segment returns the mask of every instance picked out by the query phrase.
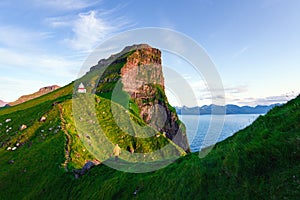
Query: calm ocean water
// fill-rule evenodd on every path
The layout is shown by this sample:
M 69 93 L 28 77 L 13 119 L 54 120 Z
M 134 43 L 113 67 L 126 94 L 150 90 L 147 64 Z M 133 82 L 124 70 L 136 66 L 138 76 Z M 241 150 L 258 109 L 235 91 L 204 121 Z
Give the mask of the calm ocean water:
M 186 126 L 188 139 L 190 146 L 192 152 L 198 152 L 201 148 L 209 146 L 221 141 L 232 135 L 238 131 L 246 127 L 252 123 L 259 115 L 257 114 L 238 114 L 236 115 L 226 115 L 225 117 L 214 115 L 215 116 L 209 115 L 179 115 L 179 118 L 183 121 Z

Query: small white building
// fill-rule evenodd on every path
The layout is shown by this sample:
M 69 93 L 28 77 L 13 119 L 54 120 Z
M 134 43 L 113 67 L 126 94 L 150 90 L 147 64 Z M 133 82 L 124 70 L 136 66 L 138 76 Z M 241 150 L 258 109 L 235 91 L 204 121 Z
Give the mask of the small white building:
M 84 83 L 80 83 L 80 86 L 79 84 L 77 92 L 80 93 L 86 93 L 86 90 L 84 85 L 82 84 Z

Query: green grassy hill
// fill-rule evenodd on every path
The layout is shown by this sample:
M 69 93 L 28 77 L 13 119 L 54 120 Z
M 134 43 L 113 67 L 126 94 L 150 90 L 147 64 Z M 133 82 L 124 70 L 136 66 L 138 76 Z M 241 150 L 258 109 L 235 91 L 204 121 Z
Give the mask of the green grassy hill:
M 282 106 L 273 108 L 267 115 L 259 117 L 253 124 L 217 145 L 213 149 L 205 158 L 200 159 L 198 153 L 193 153 L 183 156 L 165 168 L 153 172 L 137 174 L 118 171 L 101 164 L 93 168 L 85 175 L 76 180 L 71 169 L 82 167 L 86 161 L 96 159 L 82 144 L 74 124 L 74 120 L 71 112 L 73 83 L 49 94 L 16 106 L 0 110 L 0 146 L 0 199 L 146 199 L 297 199 L 300 195 L 300 97 L 293 100 Z M 101 119 L 101 114 L 98 118 L 100 124 L 107 123 L 112 127 L 107 128 L 107 134 L 112 136 L 110 140 L 121 143 L 121 147 L 125 148 L 133 142 L 132 138 L 122 138 L 123 142 L 119 140 L 124 133 L 106 119 Z M 141 148 L 136 151 L 152 150 L 160 147 L 169 142 L 165 137 L 160 137 L 155 140 L 133 141 Z M 96 105 L 96 111 L 110 113 L 107 98 L 97 97 L 100 103 Z M 28 125 L 26 129 L 21 131 L 19 129 L 22 124 Z M 15 151 L 8 151 L 7 147 L 18 147 Z M 47 118 L 45 122 L 38 121 L 43 115 Z M 173 151 L 183 154 L 175 145 Z M 121 112 L 126 111 L 124 107 L 116 106 Z M 137 188 L 137 195 L 132 195 Z M 9 118 L 11 122 L 4 122 Z M 137 117 L 133 113 L 131 117 Z M 110 134 L 111 131 L 118 134 Z M 109 157 L 106 162 L 110 162 Z
M 0 199 L 30 197 L 32 194 L 46 187 L 57 178 L 64 173 L 83 166 L 87 161 L 91 160 L 100 159 L 91 154 L 83 143 L 78 132 L 78 128 L 82 129 L 87 133 L 95 132 L 93 123 L 99 124 L 111 143 L 118 143 L 123 150 L 121 158 L 131 158 L 129 152 L 126 153 L 128 147 L 134 147 L 136 153 L 148 153 L 160 149 L 166 145 L 171 144 L 168 149 L 169 155 L 185 155 L 185 152 L 165 137 L 135 138 L 120 129 L 116 122 L 121 123 L 125 121 L 129 118 L 133 118 L 137 122 L 142 123 L 145 132 L 155 134 L 157 131 L 142 122 L 142 121 L 135 113 L 129 112 L 122 106 L 112 102 L 105 98 L 97 96 L 93 96 L 94 101 L 90 107 L 95 107 L 95 111 L 96 121 L 91 121 L 90 114 L 84 113 L 80 116 L 83 125 L 75 127 L 75 120 L 72 111 L 72 96 L 74 83 L 72 83 L 64 87 L 53 92 L 35 99 L 16 106 L 7 108 L 0 111 L 0 155 Z M 140 126 L 133 124 L 131 128 L 132 133 L 142 133 Z M 119 114 L 117 119 L 112 117 L 112 103 Z M 156 161 L 160 159 L 164 160 L 166 155 L 159 154 L 152 157 Z M 104 161 L 110 158 L 111 151 L 100 161 Z M 21 125 L 26 125 L 27 129 L 21 130 Z M 41 117 L 46 117 L 46 121 L 40 122 Z M 131 162 L 136 162 L 136 160 L 125 159 Z M 83 98 L 82 106 L 86 103 Z M 129 167 L 125 165 L 124 170 Z
M 18 105 L 0 110 L 0 199 L 162 199 L 295 199 L 300 193 L 300 96 L 282 106 L 273 108 L 267 115 L 260 117 L 250 126 L 215 146 L 207 156 L 201 159 L 198 153 L 186 153 L 180 145 L 170 140 L 163 130 L 147 123 L 141 116 L 141 106 L 154 105 L 154 101 L 160 103 L 171 117 L 165 121 L 176 123 L 183 139 L 185 135 L 184 125 L 178 119 L 174 109 L 168 103 L 162 87 L 148 84 L 149 94 L 137 100 L 124 91 L 117 80 L 121 77 L 119 73 L 129 52 L 109 66 L 106 71 L 102 68 L 92 71 L 73 83 L 45 95 Z M 102 162 L 79 178 L 75 178 L 74 170 L 82 168 L 87 161 Z M 116 163 L 111 153 L 117 142 L 122 149 L 120 162 Z M 73 91 L 82 81 L 86 87 L 88 94 L 80 94 Z M 147 173 L 140 172 L 151 171 Z

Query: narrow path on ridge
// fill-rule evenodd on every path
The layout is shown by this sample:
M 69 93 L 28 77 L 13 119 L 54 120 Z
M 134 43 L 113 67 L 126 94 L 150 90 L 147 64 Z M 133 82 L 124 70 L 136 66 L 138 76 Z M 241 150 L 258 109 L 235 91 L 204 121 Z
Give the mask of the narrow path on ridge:
M 66 121 L 63 117 L 63 109 L 61 104 L 58 104 L 59 111 L 60 113 L 61 123 L 61 127 L 64 132 L 66 136 L 65 153 L 65 162 L 61 165 L 66 169 L 64 170 L 68 171 L 68 168 L 67 167 L 70 160 L 70 152 L 71 148 L 70 148 L 72 141 L 72 139 L 69 133 L 66 128 Z

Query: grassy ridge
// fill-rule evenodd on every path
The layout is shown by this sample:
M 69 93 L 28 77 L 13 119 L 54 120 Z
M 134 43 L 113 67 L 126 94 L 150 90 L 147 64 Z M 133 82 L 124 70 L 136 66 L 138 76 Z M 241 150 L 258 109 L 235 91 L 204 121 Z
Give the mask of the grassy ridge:
M 67 189 L 69 197 L 78 198 L 123 199 L 129 199 L 133 198 L 133 193 L 137 187 L 141 188 L 135 198 L 140 199 L 250 199 L 297 199 L 300 194 L 300 120 L 300 97 L 281 107 L 276 107 L 265 116 L 261 116 L 250 126 L 224 141 L 216 145 L 210 154 L 201 160 L 196 153 L 190 154 L 181 158 L 174 163 L 163 169 L 154 172 L 142 174 L 136 174 L 126 173 L 114 170 L 102 165 L 96 167 L 79 180 L 74 180 L 72 176 L 64 175 L 69 184 Z
M 25 196 L 29 197 L 37 191 L 43 190 L 48 185 L 58 177 L 56 175 L 63 174 L 63 170 L 60 167 L 64 160 L 64 146 L 65 138 L 63 132 L 59 131 L 55 132 L 56 128 L 60 124 L 60 120 L 57 116 L 59 111 L 56 107 L 47 113 L 47 121 L 44 123 L 38 121 L 38 115 L 36 122 L 30 127 L 12 137 L 11 141 L 17 140 L 19 142 L 25 144 L 14 151 L 8 151 L 2 147 L 0 150 L 0 186 L 1 190 L 0 195 L 0 199 L 5 199 L 10 198 L 17 199 L 21 199 Z M 22 119 L 16 117 L 12 118 L 12 122 L 16 123 Z M 21 141 L 15 138 L 27 139 Z M 53 128 L 53 130 L 49 132 L 49 128 Z M 15 145 L 12 141 L 9 145 Z M 11 164 L 8 162 L 14 162 Z
M 55 127 L 61 123 L 58 107 L 51 107 L 47 104 L 37 104 L 41 107 L 36 110 L 45 111 L 39 114 L 29 113 L 32 125 L 37 130 L 31 137 L 31 145 L 26 144 L 16 151 L 6 151 L 3 147 L 0 151 L 0 199 L 18 199 L 22 198 L 37 199 L 133 199 L 136 188 L 140 188 L 135 198 L 140 199 L 252 199 L 296 199 L 300 194 L 300 109 L 300 96 L 284 105 L 273 109 L 267 115 L 259 117 L 253 124 L 217 145 L 205 158 L 200 159 L 197 153 L 190 154 L 179 159 L 167 167 L 154 172 L 139 174 L 120 172 L 103 165 L 96 166 L 80 179 L 75 179 L 71 172 L 65 172 L 61 165 L 65 161 L 64 152 L 66 137 L 62 130 L 55 134 L 50 131 L 41 135 L 40 131 Z M 66 101 L 62 103 L 67 124 L 69 124 L 69 131 L 76 139 L 76 132 L 72 133 L 72 120 L 70 112 L 71 101 Z M 15 122 L 19 119 L 26 119 L 26 114 L 18 113 L 13 119 L 13 113 L 0 116 L 1 123 L 9 116 Z M 81 153 L 81 157 L 76 160 L 75 156 L 71 156 L 75 167 L 82 164 L 85 157 Z M 74 152 L 70 155 L 76 155 L 81 148 L 79 139 L 72 148 Z M 40 115 L 47 113 L 48 120 L 44 123 L 36 122 Z M 31 129 L 27 129 L 22 132 L 18 132 L 14 137 L 18 137 Z M 8 164 L 9 160 L 14 160 L 14 164 Z M 4 135 L 1 128 L 1 137 Z
M 0 143 L 2 148 L 0 150 L 0 199 L 13 198 L 11 199 L 29 198 L 29 199 L 40 196 L 54 195 L 58 190 L 53 191 L 46 189 L 57 181 L 67 185 L 63 178 L 66 174 L 69 179 L 74 175 L 65 172 L 70 171 L 75 168 L 81 168 L 88 160 L 96 159 L 86 148 L 79 137 L 72 110 L 72 103 L 73 83 L 53 92 L 22 104 L 1 110 L 0 113 Z M 173 143 L 163 136 L 143 139 L 134 140 L 134 137 L 128 137 L 127 130 L 118 130 L 117 123 L 123 123 L 128 114 L 117 118 L 118 122 L 113 121 L 110 101 L 101 97 L 95 97 L 98 99 L 88 106 L 94 107 L 98 117 L 97 119 L 102 128 L 111 141 L 118 143 L 123 148 L 123 152 L 127 152 L 127 147 L 134 147 L 136 152 L 149 152 L 161 148 L 168 143 L 172 143 L 171 151 L 177 151 L 180 155 L 185 153 Z M 138 116 L 129 112 L 130 118 L 139 123 L 144 128 L 148 129 L 151 133 L 157 132 L 142 122 Z M 127 113 L 125 107 L 115 104 L 116 112 Z M 90 113 L 82 113 L 81 117 L 89 123 L 91 123 L 89 119 Z M 22 124 L 28 125 L 24 131 L 19 129 Z M 39 122 L 42 115 L 47 118 L 45 122 Z M 15 151 L 7 150 L 8 146 L 9 148 L 18 147 Z M 132 129 L 137 133 L 138 126 Z M 5 122 L 7 118 L 12 120 L 9 122 Z
M 11 113 L 21 110 L 25 110 L 26 109 L 31 108 L 40 104 L 47 102 L 51 104 L 55 101 L 59 102 L 64 100 L 65 99 L 70 99 L 72 95 L 73 91 L 73 82 L 63 87 L 52 92 L 34 99 L 28 101 L 18 105 L 11 107 L 7 109 L 0 110 L 0 115 L 2 116 Z

